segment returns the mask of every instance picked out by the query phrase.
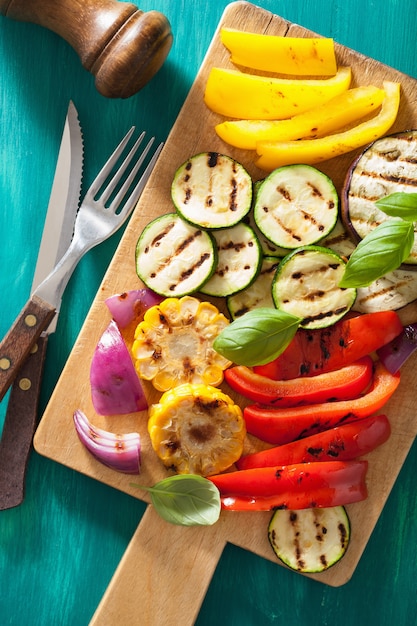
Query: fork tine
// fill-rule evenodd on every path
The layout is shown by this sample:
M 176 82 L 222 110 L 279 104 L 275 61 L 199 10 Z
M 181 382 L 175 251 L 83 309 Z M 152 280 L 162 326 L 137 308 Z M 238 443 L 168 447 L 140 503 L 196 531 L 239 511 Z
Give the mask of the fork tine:
M 125 220 L 134 208 L 145 186 L 163 147 L 164 143 L 162 141 L 156 149 L 152 157 L 139 180 L 123 207 L 119 213 L 124 215 Z M 136 170 L 135 175 L 143 161 L 141 156 L 133 171 Z M 145 150 L 146 150 L 145 156 L 153 142 L 154 138 L 152 138 Z M 124 191 L 126 192 L 129 186 L 125 184 L 126 188 Z M 122 192 L 123 188 L 121 189 L 118 195 Z
M 93 197 L 95 196 L 103 184 L 112 171 L 118 159 L 123 152 L 131 137 L 135 130 L 135 126 L 132 126 L 125 136 L 108 159 L 92 183 L 86 195 L 86 196 Z
M 105 205 L 126 171 L 145 135 L 145 132 L 142 132 L 127 155 L 122 163 L 117 170 L 105 189 L 100 193 L 101 202 Z M 114 204 L 114 200 L 110 205 L 113 209 Z M 119 193 L 115 196 L 118 197 Z
M 133 168 L 110 205 L 109 208 L 116 211 L 132 184 L 150 149 L 155 139 L 153 136 L 149 141 Z M 125 161 L 130 161 L 135 153 L 143 137 L 144 133 L 143 133 L 136 142 Z M 113 186 L 113 190 L 120 178 L 119 174 L 120 170 L 115 176 L 115 183 Z

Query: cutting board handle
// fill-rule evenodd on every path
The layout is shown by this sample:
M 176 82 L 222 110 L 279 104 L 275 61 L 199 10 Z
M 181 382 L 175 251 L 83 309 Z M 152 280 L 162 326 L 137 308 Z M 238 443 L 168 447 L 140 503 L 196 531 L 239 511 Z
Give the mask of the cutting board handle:
M 171 48 L 173 37 L 168 19 L 158 11 L 143 12 L 131 3 L 107 0 L 0 0 L 0 13 L 15 20 L 35 23 L 51 30 L 65 39 L 77 52 L 84 67 L 96 77 L 95 83 L 98 90 L 102 95 L 112 98 L 125 98 L 129 97 L 144 87 L 160 68 L 164 62 Z
M 167 523 L 158 515 L 152 505 L 148 505 L 144 515 L 91 621 L 89 626 L 113 626 L 118 623 L 122 624 L 154 626 L 193 626 L 219 559 L 226 544 L 219 521 L 212 526 L 192 527 L 178 526 Z

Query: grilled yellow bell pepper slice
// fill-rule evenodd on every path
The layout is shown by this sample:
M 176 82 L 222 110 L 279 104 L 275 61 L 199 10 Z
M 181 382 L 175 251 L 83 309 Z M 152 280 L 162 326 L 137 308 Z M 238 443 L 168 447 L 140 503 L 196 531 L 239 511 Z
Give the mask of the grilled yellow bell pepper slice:
M 316 139 L 307 139 L 298 141 L 278 142 L 257 142 L 257 152 L 260 156 L 256 163 L 259 168 L 269 172 L 284 165 L 299 163 L 310 164 L 315 164 L 349 152 L 372 142 L 382 136 L 391 128 L 397 116 L 400 102 L 400 84 L 386 81 L 384 85 L 385 97 L 378 115 L 346 131 Z
M 337 66 L 333 39 L 327 38 L 311 38 L 291 37 L 251 33 L 235 29 L 222 28 L 220 32 L 220 40 L 231 53 L 231 61 L 237 65 L 259 70 L 298 76 L 331 76 L 336 74 Z
M 326 103 L 286 120 L 240 120 L 226 121 L 215 126 L 216 132 L 220 138 L 229 144 L 242 149 L 255 150 L 258 141 L 287 141 L 320 137 L 345 127 L 367 116 L 376 111 L 383 101 L 385 94 L 384 90 L 373 86 L 363 86 L 345 91 Z
M 280 79 L 245 73 L 240 71 L 214 67 L 210 72 L 207 82 L 204 97 L 206 105 L 213 111 L 227 117 L 243 119 L 286 119 L 307 110 L 326 102 L 349 88 L 351 79 L 351 67 L 340 67 L 335 76 L 325 79 Z

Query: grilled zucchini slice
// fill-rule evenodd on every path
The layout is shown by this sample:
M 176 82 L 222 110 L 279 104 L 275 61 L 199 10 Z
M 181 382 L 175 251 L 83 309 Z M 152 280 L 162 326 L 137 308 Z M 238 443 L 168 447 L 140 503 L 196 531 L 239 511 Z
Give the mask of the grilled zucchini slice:
M 288 249 L 295 249 L 301 246 L 314 244 L 325 237 L 335 226 L 338 216 L 338 195 L 331 179 L 319 170 L 309 165 L 297 164 L 278 168 L 266 177 L 258 189 L 254 209 L 254 219 L 260 231 L 276 245 Z
M 212 232 L 217 248 L 218 262 L 211 278 L 199 290 L 206 295 L 224 297 L 233 294 L 246 288 L 256 279 L 261 265 L 262 255 L 260 244 L 252 228 L 248 225 L 242 222 L 229 229 L 223 229 Z
M 279 264 L 279 259 L 275 257 L 264 257 L 262 263 L 260 273 L 254 282 L 247 288 L 238 293 L 232 295 L 227 298 L 227 307 L 232 319 L 236 319 L 251 310 L 261 307 L 267 307 L 274 308 L 274 303 L 272 298 L 271 287 L 274 275 Z
M 350 522 L 346 509 L 342 506 L 326 508 L 314 508 L 295 511 L 282 509 L 275 511 L 269 524 L 268 531 L 268 538 L 272 548 L 279 559 L 292 569 L 302 573 L 316 573 L 324 571 L 339 561 L 344 555 L 348 547 L 350 539 Z
M 350 310 L 354 303 L 356 296 L 356 288 L 342 288 L 338 286 L 342 278 L 346 263 L 335 251 L 319 246 L 304 246 L 290 253 L 283 259 L 278 267 L 272 286 L 272 296 L 276 307 L 303 319 L 299 326 L 310 329 L 326 327 L 333 324 Z
M 136 248 L 136 270 L 139 277 L 147 287 L 159 294 L 168 297 L 173 296 L 178 297 L 195 292 L 209 279 L 213 272 L 217 263 L 217 255 L 215 243 L 211 235 L 202 229 L 196 228 L 180 218 L 176 213 L 169 213 L 155 219 L 146 226 L 139 237 Z
M 341 196 L 342 216 L 345 227 L 357 243 L 362 239 L 374 228 L 384 221 L 393 218 L 388 216 L 375 205 L 376 201 L 395 192 L 417 193 L 417 130 L 411 130 L 390 135 L 377 140 L 366 149 L 352 164 L 347 174 Z M 415 242 L 409 257 L 403 265 L 417 265 L 417 227 L 415 227 Z
M 252 180 L 249 174 L 242 165 L 230 157 L 214 152 L 204 152 L 190 158 L 177 169 L 171 187 L 171 196 L 177 211 L 183 218 L 195 226 L 208 229 L 227 228 L 236 224 L 250 211 L 252 200 Z

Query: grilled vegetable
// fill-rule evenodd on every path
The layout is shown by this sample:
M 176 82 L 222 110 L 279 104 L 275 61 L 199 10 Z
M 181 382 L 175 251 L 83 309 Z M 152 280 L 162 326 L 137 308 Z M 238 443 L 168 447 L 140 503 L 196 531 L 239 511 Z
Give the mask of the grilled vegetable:
M 285 120 L 229 120 L 215 126 L 215 131 L 221 139 L 229 144 L 242 149 L 256 150 L 258 141 L 290 141 L 310 138 L 313 139 L 324 136 L 347 126 L 376 111 L 381 104 L 385 95 L 383 90 L 372 86 L 367 86 L 347 90 L 326 103 Z
M 91 396 L 94 408 L 97 413 L 103 415 L 127 414 L 147 410 L 148 404 L 141 383 L 134 368 L 130 354 L 115 320 L 111 320 L 95 347 L 90 368 L 90 374 Z
M 367 388 L 373 378 L 373 361 L 369 355 L 352 364 L 337 370 L 312 377 L 304 377 L 288 380 L 280 380 L 276 381 L 255 373 L 250 368 L 243 366 L 236 366 L 228 369 L 225 373 L 226 380 L 230 387 L 245 397 L 255 402 L 273 407 L 289 407 L 355 398 Z
M 81 410 L 77 409 L 73 415 L 74 423 L 76 431 L 81 442 L 92 455 L 100 462 L 114 470 L 130 474 L 139 474 L 141 461 L 141 439 L 139 433 L 135 432 L 124 434 L 113 433 L 96 427 L 89 421 L 87 417 Z
M 372 284 L 367 287 L 357 289 L 357 297 L 352 309 L 362 313 L 369 313 L 387 310 L 398 310 L 417 299 L 417 273 L 413 270 L 397 269 L 376 280 Z
M 164 393 L 159 402 L 150 407 L 148 429 L 153 448 L 166 467 L 180 474 L 195 474 L 207 476 L 226 470 L 241 456 L 246 432 L 241 410 L 228 396 L 216 388 L 201 384 L 189 384 L 185 383 Z
M 306 463 L 242 470 L 211 476 L 210 479 L 220 490 L 222 508 L 228 510 L 259 510 L 288 509 L 294 510 L 321 507 L 337 506 L 360 501 L 367 498 L 367 490 L 365 480 L 368 463 L 363 460 L 337 461 Z
M 246 73 L 228 69 L 213 67 L 210 72 L 206 85 L 204 100 L 207 106 L 213 111 L 227 117 L 246 119 L 285 119 L 324 103 L 348 89 L 351 81 L 351 67 L 340 67 L 334 77 L 323 79 L 292 79 L 274 78 Z
M 248 287 L 257 277 L 262 260 L 261 248 L 253 229 L 245 223 L 240 223 L 230 228 L 213 231 L 213 236 L 217 247 L 218 261 L 212 277 L 199 289 L 202 293 L 213 296 L 226 297 Z
M 400 83 L 384 82 L 385 95 L 380 112 L 372 118 L 344 131 L 328 135 L 322 138 L 283 142 L 257 142 L 258 159 L 255 164 L 261 169 L 269 171 L 279 167 L 293 163 L 299 163 L 316 164 L 347 153 L 364 146 L 387 133 L 396 120 L 400 102 Z
M 417 129 L 405 132 L 397 133 L 377 140 L 362 153 L 351 166 L 346 177 L 341 197 L 342 211 L 342 217 L 346 228 L 357 243 L 362 239 L 378 225 L 387 220 L 393 219 L 377 206 L 375 202 L 393 193 L 400 192 L 417 192 L 417 166 L 415 156 L 417 149 Z M 417 236 L 410 255 L 406 263 L 417 264 Z
M 405 325 L 403 331 L 394 339 L 377 350 L 378 357 L 388 370 L 393 374 L 397 373 L 408 359 L 417 349 L 417 323 Z
M 291 252 L 281 261 L 272 284 L 272 296 L 276 307 L 302 319 L 300 326 L 306 329 L 314 329 L 326 327 L 332 325 L 346 314 L 354 303 L 356 295 L 356 288 L 341 289 L 338 285 L 343 275 L 346 263 L 338 254 L 331 250 L 320 246 L 305 246 Z
M 259 34 L 228 28 L 222 28 L 220 32 L 221 42 L 231 51 L 231 61 L 236 64 L 250 68 L 277 73 L 311 76 L 333 76 L 337 70 L 333 38 L 311 38 L 291 37 Z
M 266 177 L 257 191 L 254 209 L 254 218 L 259 230 L 275 244 L 287 249 L 294 249 L 298 247 L 315 243 L 330 233 L 336 223 L 338 215 L 338 197 L 337 192 L 330 178 L 315 168 L 307 165 L 298 164 L 292 166 L 279 168 Z
M 255 366 L 254 370 L 258 373 L 276 380 L 296 378 L 300 376 L 313 376 L 320 373 L 339 369 L 373 352 L 399 335 L 403 328 L 399 315 L 393 311 L 380 311 L 353 317 L 340 321 L 328 328 L 312 330 L 299 330 L 292 341 L 282 354 L 273 361 L 265 365 Z
M 154 387 L 160 391 L 165 391 L 185 382 L 210 384 L 217 387 L 223 380 L 223 370 L 230 365 L 230 361 L 223 357 L 213 349 L 214 339 L 229 323 L 226 317 L 213 305 L 190 296 L 179 298 L 167 298 L 159 305 L 155 305 L 146 311 L 143 321 L 138 324 L 132 349 L 136 370 L 141 378 L 152 381 Z
M 258 405 L 251 405 L 244 408 L 244 415 L 247 431 L 251 434 L 266 442 L 277 445 L 288 443 L 343 424 L 367 417 L 379 411 L 391 397 L 400 383 L 400 373 L 393 375 L 378 361 L 375 367 L 373 383 L 369 391 L 363 395 L 353 400 L 339 401 L 288 408 L 268 408 Z
M 252 309 L 263 307 L 274 307 L 271 291 L 272 280 L 279 263 L 279 259 L 275 257 L 264 257 L 262 263 L 260 272 L 256 279 L 250 286 L 236 294 L 232 295 L 227 298 L 227 306 L 230 314 L 233 319 L 240 317 Z
M 193 226 L 174 213 L 169 213 L 155 219 L 146 226 L 139 237 L 136 248 L 136 272 L 145 285 L 157 293 L 167 297 L 174 296 L 178 297 L 195 292 L 209 279 L 215 268 L 217 261 L 217 255 L 215 245 L 211 235 L 203 230 Z
M 317 508 L 297 511 L 279 510 L 275 511 L 268 526 L 268 537 L 272 548 L 279 559 L 290 568 L 302 573 L 315 573 L 324 571 L 336 563 L 344 556 L 350 541 L 350 522 L 346 511 L 343 506 L 324 508 Z
M 250 210 L 252 199 L 252 181 L 250 176 L 242 165 L 230 157 L 214 152 L 204 152 L 190 158 L 177 169 L 171 187 L 171 196 L 177 211 L 183 218 L 195 226 L 210 229 L 230 227 L 238 223 Z
M 141 321 L 144 312 L 152 306 L 161 302 L 162 297 L 150 290 L 146 289 L 136 289 L 126 292 L 110 296 L 104 301 L 119 329 L 123 330 L 132 323 Z
M 326 430 L 295 441 L 251 454 L 242 456 L 236 464 L 239 470 L 260 467 L 270 467 L 274 466 L 318 461 L 351 460 L 362 456 L 370 452 L 389 438 L 391 430 L 388 418 L 384 415 L 372 416 Z
M 355 248 L 355 245 L 344 227 L 340 217 L 337 221 L 331 232 L 323 239 L 318 242 L 319 245 L 330 248 L 342 256 L 349 257 L 349 256 Z

